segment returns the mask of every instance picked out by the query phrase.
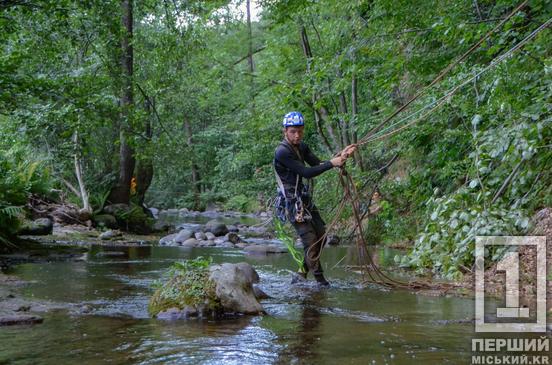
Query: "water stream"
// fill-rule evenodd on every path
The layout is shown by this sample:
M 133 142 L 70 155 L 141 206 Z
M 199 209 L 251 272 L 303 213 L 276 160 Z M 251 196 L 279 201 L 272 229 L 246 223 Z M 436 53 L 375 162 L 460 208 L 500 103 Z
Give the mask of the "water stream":
M 433 363 L 466 363 L 470 355 L 470 339 L 473 335 L 473 300 L 463 298 L 422 296 L 403 291 L 390 291 L 379 288 L 360 288 L 356 275 L 334 266 L 347 254 L 347 248 L 329 248 L 324 251 L 323 261 L 333 285 L 329 290 L 319 289 L 314 285 L 290 286 L 290 272 L 296 268 L 289 255 L 247 256 L 237 249 L 207 248 L 184 249 L 179 247 L 109 247 L 93 246 L 84 261 L 21 264 L 9 272 L 31 283 L 23 289 L 23 295 L 52 301 L 89 305 L 90 313 L 83 315 L 70 315 L 64 310 L 45 314 L 44 323 L 30 328 L 20 326 L 0 328 L 0 363 L 26 364 L 95 363 L 127 364 L 191 363 L 216 364 L 300 364 Z M 261 275 L 261 288 L 273 298 L 262 301 L 268 315 L 212 321 L 195 320 L 170 323 L 148 318 L 147 307 L 153 281 L 160 278 L 173 261 L 209 255 L 216 262 L 250 262 Z M 390 260 L 393 254 L 381 248 L 379 252 L 380 261 Z

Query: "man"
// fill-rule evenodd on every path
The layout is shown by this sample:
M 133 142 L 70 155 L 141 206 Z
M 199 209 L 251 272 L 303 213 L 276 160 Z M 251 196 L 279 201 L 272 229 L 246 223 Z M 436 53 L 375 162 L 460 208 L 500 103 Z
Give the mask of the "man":
M 311 179 L 334 167 L 341 167 L 349 156 L 353 154 L 356 149 L 355 145 L 348 146 L 336 157 L 328 161 L 321 161 L 302 140 L 304 133 L 304 118 L 300 112 L 290 112 L 285 115 L 283 122 L 283 129 L 284 139 L 276 149 L 274 163 L 280 194 L 285 200 L 285 217 L 294 227 L 302 242 L 304 250 L 304 256 L 303 267 L 297 274 L 293 281 L 307 278 L 308 271 L 312 271 L 317 282 L 321 285 L 326 287 L 330 284 L 324 277 L 319 258 L 324 241 L 325 229 L 325 224 L 311 198 L 312 183 L 304 184 L 303 178 Z M 305 162 L 310 166 L 306 167 Z

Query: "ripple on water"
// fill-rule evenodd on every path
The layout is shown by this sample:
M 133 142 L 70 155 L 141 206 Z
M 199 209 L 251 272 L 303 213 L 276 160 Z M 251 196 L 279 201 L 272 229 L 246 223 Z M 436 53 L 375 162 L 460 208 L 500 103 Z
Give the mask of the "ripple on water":
M 257 364 L 272 363 L 278 358 L 278 354 L 282 346 L 277 343 L 277 336 L 270 331 L 257 325 L 254 321 L 242 319 L 234 322 L 224 323 L 210 323 L 205 325 L 191 322 L 178 326 L 166 326 L 162 332 L 154 338 L 145 339 L 137 348 L 132 351 L 132 360 L 142 364 L 163 363 L 194 364 L 198 363 L 207 364 L 238 364 L 253 363 Z

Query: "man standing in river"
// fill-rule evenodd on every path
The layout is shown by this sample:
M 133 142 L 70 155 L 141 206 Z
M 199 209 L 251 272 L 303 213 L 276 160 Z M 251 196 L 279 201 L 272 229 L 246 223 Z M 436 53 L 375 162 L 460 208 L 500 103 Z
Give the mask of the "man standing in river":
M 312 271 L 317 282 L 321 285 L 326 287 L 330 284 L 324 277 L 319 258 L 321 249 L 325 240 L 325 224 L 312 200 L 312 182 L 304 184 L 303 179 L 311 179 L 334 167 L 341 167 L 349 156 L 354 153 L 356 146 L 352 145 L 348 146 L 337 156 L 328 161 L 321 161 L 302 140 L 304 133 L 304 118 L 300 112 L 291 112 L 286 114 L 282 123 L 284 138 L 275 151 L 274 165 L 281 201 L 282 201 L 279 218 L 287 220 L 293 225 L 302 242 L 304 250 L 304 257 L 303 266 L 292 282 L 302 279 L 306 279 L 308 272 Z M 310 166 L 306 167 L 305 162 Z

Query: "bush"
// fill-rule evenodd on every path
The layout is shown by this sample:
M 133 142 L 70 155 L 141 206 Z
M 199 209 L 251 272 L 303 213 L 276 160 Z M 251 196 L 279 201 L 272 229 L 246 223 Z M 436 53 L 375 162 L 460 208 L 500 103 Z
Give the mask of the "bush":
M 0 151 L 0 244 L 7 244 L 10 239 L 14 237 L 18 229 L 20 220 L 24 218 L 24 208 L 30 194 L 35 194 L 46 195 L 51 191 L 52 180 L 46 167 L 43 160 L 32 160 L 27 157 L 33 154 L 25 149 L 15 147 L 6 151 Z

